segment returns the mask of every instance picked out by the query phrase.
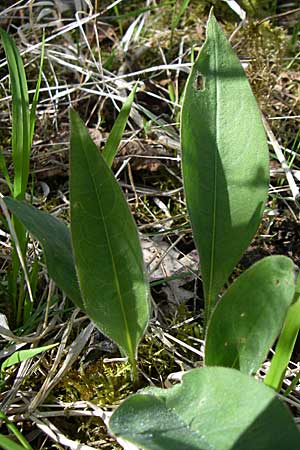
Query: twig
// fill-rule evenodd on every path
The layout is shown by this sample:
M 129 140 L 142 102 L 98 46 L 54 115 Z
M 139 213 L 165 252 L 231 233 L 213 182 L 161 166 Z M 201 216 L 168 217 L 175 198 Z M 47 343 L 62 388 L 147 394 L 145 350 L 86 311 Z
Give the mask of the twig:
M 272 145 L 278 160 L 280 163 L 284 171 L 294 200 L 297 207 L 300 209 L 300 205 L 299 200 L 300 196 L 299 189 L 294 179 L 292 171 L 288 165 L 282 151 L 280 146 L 271 129 L 265 117 L 262 116 L 265 129 Z
M 34 302 L 29 278 L 24 259 L 22 253 L 18 238 L 15 232 L 9 213 L 6 205 L 3 199 L 3 195 L 1 193 L 0 195 L 0 205 L 3 212 L 3 214 L 7 222 L 10 233 L 13 240 L 14 241 L 17 253 L 24 275 L 29 297 L 32 306 Z

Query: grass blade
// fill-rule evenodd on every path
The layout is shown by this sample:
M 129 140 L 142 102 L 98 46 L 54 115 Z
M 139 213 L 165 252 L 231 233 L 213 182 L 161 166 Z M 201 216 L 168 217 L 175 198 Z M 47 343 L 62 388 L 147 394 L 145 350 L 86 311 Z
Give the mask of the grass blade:
M 137 87 L 137 83 L 128 97 L 124 103 L 118 116 L 111 130 L 102 153 L 108 165 L 111 167 L 113 161 L 118 149 L 122 136 L 124 132 L 131 109 Z
M 24 199 L 28 180 L 29 170 L 30 142 L 30 129 L 29 106 L 29 102 L 26 76 L 22 60 L 18 50 L 14 42 L 4 30 L 0 29 L 0 34 L 4 48 L 8 64 L 11 84 L 13 110 L 12 125 L 12 148 L 14 168 L 14 197 Z
M 6 436 L 2 434 L 0 434 L 0 444 L 2 449 L 5 450 L 33 450 L 31 446 L 29 446 L 29 443 L 27 446 L 23 445 L 22 446 L 16 443 Z
M 281 389 L 282 384 L 285 374 L 287 368 L 293 352 L 300 327 L 300 276 L 298 275 L 297 283 L 294 302 L 290 307 L 282 330 L 276 345 L 275 354 L 271 361 L 271 365 L 264 380 L 265 384 L 271 387 L 277 391 Z
M 176 15 L 175 6 L 176 8 L 176 3 L 174 6 L 173 15 L 171 23 L 171 32 L 174 33 L 174 31 L 177 27 L 179 23 L 182 16 L 188 7 L 190 0 L 182 0 L 182 2 L 178 13 Z
M 11 182 L 7 167 L 5 159 L 2 152 L 0 150 L 0 170 L 4 176 L 6 182 L 11 194 L 13 194 L 13 186 Z
M 21 448 L 27 450 L 33 450 L 29 443 L 28 442 L 13 422 L 10 421 L 5 414 L 1 411 L 0 412 L 0 420 L 4 421 L 8 429 L 19 441 L 22 445 L 22 447 L 19 446 L 9 439 L 7 437 L 8 441 L 5 440 L 6 436 L 5 436 L 1 434 L 0 437 L 0 443 L 3 447 L 3 449 L 14 450 L 18 450 Z M 12 447 L 11 445 L 11 441 L 13 445 Z M 18 447 L 14 447 L 15 444 Z
M 41 52 L 40 64 L 39 68 L 39 72 L 34 95 L 30 111 L 30 146 L 31 146 L 33 138 L 35 126 L 36 118 L 36 110 L 39 97 L 40 89 L 42 78 L 43 65 L 44 61 L 45 49 L 45 30 L 43 33 Z
M 13 194 L 14 198 L 24 199 L 29 175 L 29 163 L 31 142 L 30 139 L 30 126 L 28 90 L 26 76 L 22 60 L 15 43 L 5 31 L 0 28 L 0 35 L 6 56 L 9 72 L 11 86 L 12 100 L 12 156 L 14 169 Z M 13 315 L 17 325 L 21 325 L 22 319 L 24 296 L 23 286 L 18 290 L 17 280 L 20 268 L 19 256 L 14 245 L 12 256 L 12 268 L 9 277 L 9 292 L 12 304 Z M 13 217 L 12 221 L 19 244 L 21 253 L 24 260 L 26 252 L 26 232 L 22 224 Z

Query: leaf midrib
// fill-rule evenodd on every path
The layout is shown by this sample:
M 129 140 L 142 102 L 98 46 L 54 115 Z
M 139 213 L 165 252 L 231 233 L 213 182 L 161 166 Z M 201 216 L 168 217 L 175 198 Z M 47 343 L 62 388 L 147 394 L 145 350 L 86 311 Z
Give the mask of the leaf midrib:
M 216 142 L 216 151 L 214 154 L 214 173 L 213 188 L 214 192 L 213 207 L 212 234 L 211 250 L 210 261 L 209 286 L 207 303 L 208 307 L 208 314 L 210 314 L 211 304 L 213 301 L 212 295 L 215 265 L 215 257 L 216 235 L 216 221 L 217 199 L 217 163 L 216 152 L 218 151 L 219 131 L 218 125 L 219 119 L 219 80 L 217 68 L 218 54 L 218 50 L 217 46 L 214 41 L 213 45 L 214 53 L 214 64 L 215 84 L 216 106 L 214 113 Z
M 118 299 L 120 304 L 120 309 L 122 313 L 123 319 L 125 326 L 127 343 L 130 354 L 129 358 L 132 359 L 134 358 L 133 348 L 127 321 L 126 319 L 126 315 L 123 303 L 122 298 L 119 279 L 114 258 L 111 244 L 108 231 L 105 220 L 102 208 L 101 201 L 98 191 L 96 182 L 93 175 L 93 170 L 92 172 L 89 159 L 86 154 L 86 150 L 84 150 L 84 155 L 86 159 L 89 170 L 91 174 L 92 181 L 96 195 L 97 199 L 97 203 L 98 209 L 100 213 L 104 227 L 105 236 L 107 241 L 109 251 L 111 259 L 114 276 L 115 284 L 117 292 Z M 86 148 L 83 141 L 83 148 Z

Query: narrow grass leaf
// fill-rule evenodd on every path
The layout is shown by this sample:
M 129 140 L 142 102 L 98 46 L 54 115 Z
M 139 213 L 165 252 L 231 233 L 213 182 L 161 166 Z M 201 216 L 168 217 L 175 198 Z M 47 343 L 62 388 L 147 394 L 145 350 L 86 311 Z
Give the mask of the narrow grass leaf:
M 17 351 L 14 353 L 2 363 L 1 367 L 1 371 L 3 371 L 8 368 L 14 365 L 22 362 L 33 357 L 54 347 L 58 345 L 59 344 L 52 344 L 46 346 L 35 348 Z
M 4 176 L 6 182 L 11 194 L 13 194 L 13 186 L 11 182 L 5 159 L 3 155 L 2 151 L 0 151 L 0 170 Z
M 265 384 L 271 387 L 277 391 L 280 391 L 288 365 L 291 359 L 299 331 L 300 327 L 300 298 L 296 302 L 292 304 L 289 310 L 282 330 L 275 348 L 275 354 L 271 361 L 271 365 L 264 380 Z
M 15 437 L 20 443 L 23 447 L 20 447 L 26 450 L 33 450 L 32 448 L 26 439 L 16 426 L 15 423 L 11 422 L 7 417 L 1 410 L 0 413 L 0 420 L 4 422 L 5 423 L 7 428 Z M 8 446 L 10 446 L 10 442 L 6 442 L 2 440 L 3 435 L 0 435 L 0 444 L 4 443 L 8 445 L 7 449 L 8 448 L 12 448 Z M 2 447 L 5 448 L 7 447 Z
M 253 237 L 259 225 L 267 196 L 268 184 L 268 147 L 258 108 L 254 97 L 242 67 L 238 59 L 212 13 L 208 21 L 207 38 L 193 67 L 186 86 L 182 112 L 181 129 L 183 177 L 188 210 L 190 216 L 195 242 L 200 255 L 200 261 L 205 293 L 206 319 L 210 316 L 218 294 Z
M 182 16 L 186 10 L 190 2 L 190 0 L 182 0 L 179 12 L 176 15 L 176 12 L 174 10 L 171 24 L 171 29 L 173 33 L 175 29 L 176 29 L 179 23 Z M 174 9 L 176 6 L 177 5 L 174 5 Z
M 90 137 L 83 123 L 75 112 L 71 110 L 71 147 L 70 164 L 71 168 L 70 185 L 71 219 L 71 231 L 75 262 L 85 310 L 101 331 L 111 338 L 125 351 L 133 365 L 135 360 L 137 345 L 143 334 L 149 319 L 148 284 L 145 274 L 142 253 L 136 226 L 122 192 L 111 170 Z
M 280 391 L 288 365 L 290 361 L 300 328 L 300 275 L 298 274 L 294 300 L 288 311 L 283 328 L 282 328 L 275 350 L 275 354 L 271 361 L 271 365 L 264 380 L 265 384 L 271 387 L 277 391 Z
M 38 281 L 38 277 L 40 269 L 39 261 L 37 256 L 35 256 L 31 269 L 30 276 L 30 283 L 32 295 L 33 298 L 35 298 L 37 287 Z M 24 302 L 24 310 L 23 314 L 24 320 L 24 324 L 28 322 L 26 321 L 31 321 L 33 309 L 33 305 L 29 295 L 27 292 Z
M 37 209 L 24 201 L 18 201 L 8 197 L 4 199 L 6 204 L 11 211 L 26 228 L 40 243 L 43 247 L 48 271 L 49 275 L 57 285 L 79 308 L 84 309 L 76 273 L 72 250 L 71 237 L 68 227 L 62 222 L 51 215 Z
M 44 60 L 45 50 L 45 31 L 43 31 L 42 45 L 41 50 L 41 54 L 39 72 L 35 90 L 30 111 L 30 146 L 31 146 L 33 138 L 35 126 L 36 118 L 36 110 L 39 98 L 40 89 L 42 78 L 42 73 Z
M 126 399 L 113 414 L 109 423 L 109 428 L 114 435 L 132 443 L 145 450 L 247 450 L 252 449 L 275 450 L 293 450 L 298 447 L 300 440 L 300 434 L 286 406 L 282 404 L 273 391 L 261 383 L 233 369 L 217 367 L 219 368 L 204 368 L 191 370 L 183 376 L 182 383 L 170 389 L 148 388 Z
M 120 142 L 125 129 L 132 105 L 137 87 L 137 83 L 128 97 L 124 103 L 118 116 L 111 130 L 103 151 L 103 156 L 110 167 L 117 153 Z
M 289 308 L 293 300 L 295 289 L 295 267 L 291 259 L 284 256 L 270 256 L 256 263 L 240 276 L 227 290 L 212 314 L 208 328 L 205 349 L 205 364 L 211 366 L 224 366 L 238 369 L 242 372 L 250 375 L 255 373 L 263 362 L 280 331 Z
M 6 415 L 1 411 L 0 412 L 0 420 L 4 422 L 7 428 L 15 437 L 20 443 L 23 447 L 22 448 L 26 450 L 33 450 L 33 449 L 29 443 L 22 434 L 14 423 L 10 421 Z M 1 433 L 0 438 L 0 444 L 2 444 L 1 438 L 4 436 Z M 8 445 L 10 444 L 9 442 Z
M 28 180 L 29 170 L 30 142 L 30 129 L 29 106 L 29 102 L 26 75 L 21 57 L 15 43 L 3 29 L 0 29 L 0 35 L 6 55 L 8 65 L 11 84 L 12 100 L 13 111 L 12 120 L 12 151 L 14 167 L 14 197 L 24 199 Z
M 6 56 L 9 71 L 12 99 L 12 155 L 14 171 L 13 188 L 13 195 L 15 198 L 24 199 L 29 175 L 30 141 L 29 99 L 26 76 L 22 60 L 15 43 L 5 31 L 0 28 L 0 36 Z M 18 276 L 20 268 L 19 258 L 14 242 L 14 248 L 12 254 L 12 268 L 9 277 L 9 281 L 8 285 L 13 314 L 15 317 L 16 325 L 20 325 L 22 321 L 23 302 L 24 296 L 22 291 L 23 287 L 18 288 Z M 12 220 L 22 255 L 25 257 L 26 249 L 26 233 L 24 228 L 13 216 Z
M 0 445 L 3 450 L 25 450 L 29 448 L 32 450 L 32 448 L 30 447 L 25 447 L 20 445 L 16 443 L 6 436 L 2 434 L 0 434 Z
M 188 6 L 190 2 L 190 0 L 182 0 L 180 1 L 181 5 L 179 10 L 177 14 L 177 1 L 175 2 L 174 3 L 172 15 L 171 24 L 171 29 L 170 48 L 172 47 L 172 46 L 174 35 L 175 30 L 179 24 L 181 18 Z M 171 86 L 171 83 L 168 85 Z

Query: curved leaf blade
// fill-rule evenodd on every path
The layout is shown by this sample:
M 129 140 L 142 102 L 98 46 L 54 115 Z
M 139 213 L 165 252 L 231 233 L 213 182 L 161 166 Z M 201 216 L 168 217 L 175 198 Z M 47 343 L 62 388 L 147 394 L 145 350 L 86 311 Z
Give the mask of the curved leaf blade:
M 167 390 L 156 388 L 143 390 L 125 400 L 113 414 L 109 423 L 109 428 L 114 435 L 145 449 L 152 450 L 248 450 L 253 448 L 267 450 L 292 450 L 298 446 L 300 441 L 300 435 L 287 408 L 282 404 L 273 391 L 255 380 L 233 369 L 216 367 L 210 368 L 194 369 L 184 375 L 181 384 Z
M 110 132 L 104 148 L 102 154 L 108 165 L 111 166 L 116 155 L 118 150 L 119 145 L 127 123 L 136 91 L 137 87 L 137 83 L 125 101 L 112 128 Z
M 199 254 L 204 287 L 207 319 L 209 318 L 219 292 L 250 242 L 260 222 L 267 195 L 268 183 L 268 147 L 262 123 L 256 102 L 242 67 L 239 61 L 213 15 L 211 13 L 207 30 L 207 38 L 193 67 L 186 86 L 182 112 L 181 129 L 183 177 L 187 204 L 196 244 Z
M 238 369 L 242 372 L 250 375 L 256 372 L 266 357 L 270 348 L 278 335 L 284 322 L 288 310 L 293 300 L 295 289 L 295 267 L 292 260 L 284 256 L 270 256 L 256 263 L 240 276 L 229 288 L 223 296 L 213 312 L 208 326 L 205 350 L 205 364 L 211 366 L 224 366 Z
M 14 41 L 4 30 L 0 28 L 0 35 L 6 55 L 11 84 L 13 117 L 12 122 L 12 148 L 14 168 L 14 197 L 24 198 L 28 180 L 29 172 L 30 142 L 30 128 L 29 105 L 29 101 L 26 76 L 24 66 L 18 50 Z
M 0 371 L 3 371 L 12 366 L 16 364 L 18 364 L 39 354 L 53 348 L 54 347 L 58 345 L 59 344 L 50 344 L 45 346 L 34 348 L 23 350 L 19 350 L 15 352 L 2 363 Z
M 0 444 L 4 450 L 25 450 L 32 449 L 30 448 L 28 443 L 28 447 L 26 447 L 22 445 L 20 445 L 15 442 L 8 437 L 2 434 L 0 434 Z
M 23 201 L 19 201 L 8 197 L 4 199 L 7 206 L 17 218 L 26 228 L 42 245 L 44 250 L 46 263 L 49 275 L 57 285 L 74 303 L 78 307 L 84 310 L 84 308 L 78 283 L 72 249 L 71 238 L 70 231 L 66 225 L 51 215 L 40 210 Z
M 275 353 L 272 358 L 271 363 L 265 378 L 264 383 L 279 392 L 282 386 L 286 371 L 293 353 L 300 328 L 300 274 L 298 273 L 294 297 L 293 302 L 288 311 L 280 335 L 276 344 Z M 285 393 L 285 395 L 292 391 L 294 381 L 298 379 L 295 376 L 295 378 Z
M 145 274 L 142 253 L 136 226 L 122 192 L 112 172 L 90 137 L 85 127 L 77 114 L 71 110 L 71 162 L 70 189 L 71 211 L 71 231 L 74 253 L 75 263 L 86 312 L 100 329 L 123 349 L 133 363 L 134 362 L 138 343 L 142 336 L 147 325 L 149 317 L 148 284 Z

